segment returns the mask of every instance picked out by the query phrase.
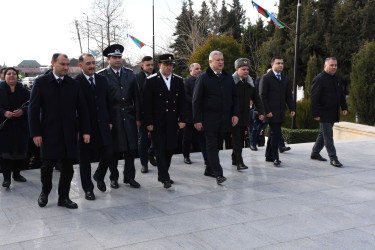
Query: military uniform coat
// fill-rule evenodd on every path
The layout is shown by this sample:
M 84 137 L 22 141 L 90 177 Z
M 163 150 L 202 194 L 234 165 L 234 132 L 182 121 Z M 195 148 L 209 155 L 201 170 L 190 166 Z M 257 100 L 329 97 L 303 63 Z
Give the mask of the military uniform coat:
M 81 134 L 91 134 L 89 117 L 85 100 L 80 88 L 80 84 L 70 76 L 66 75 L 60 85 L 59 85 L 52 72 L 39 77 L 34 81 L 29 107 L 29 124 L 31 137 L 42 136 L 41 155 L 42 159 L 74 159 L 77 155 L 77 139 L 78 127 Z
M 80 83 L 82 92 L 85 98 L 87 105 L 90 118 L 91 129 L 90 142 L 89 144 L 84 144 L 82 136 L 80 139 L 80 147 L 96 148 L 109 145 L 112 143 L 112 138 L 110 129 L 108 125 L 113 123 L 113 118 L 112 105 L 110 100 L 108 84 L 106 78 L 97 74 L 94 75 L 95 83 L 95 88 L 93 89 L 90 82 L 87 79 L 83 73 L 81 73 L 74 78 Z
M 265 118 L 263 122 L 268 123 L 270 122 L 275 123 L 280 123 L 284 122 L 285 118 L 286 104 L 291 112 L 296 110 L 294 104 L 290 85 L 288 80 L 285 76 L 281 74 L 281 81 L 279 81 L 271 69 L 269 72 L 261 77 L 259 88 L 260 93 L 260 97 L 263 105 L 265 114 L 272 112 L 273 117 L 269 118 L 265 116 Z
M 114 122 L 112 132 L 113 148 L 114 152 L 125 152 L 131 150 L 136 150 L 138 146 L 138 130 L 136 125 L 136 121 L 140 121 L 141 117 L 141 110 L 140 97 L 136 77 L 132 70 L 122 67 L 120 77 L 116 76 L 113 70 L 110 67 L 100 72 L 101 75 L 105 76 L 108 82 L 110 96 L 114 114 Z
M 178 139 L 177 135 L 178 131 L 178 122 L 185 122 L 185 97 L 183 79 L 176 75 L 172 74 L 172 78 L 170 84 L 170 89 L 169 91 L 160 72 L 147 77 L 143 95 L 144 109 L 144 121 L 146 126 L 152 125 L 154 126 L 153 135 L 153 146 L 156 148 L 163 146 L 168 150 L 172 150 L 177 148 Z M 160 145 L 160 142 L 164 141 L 165 138 L 166 145 Z

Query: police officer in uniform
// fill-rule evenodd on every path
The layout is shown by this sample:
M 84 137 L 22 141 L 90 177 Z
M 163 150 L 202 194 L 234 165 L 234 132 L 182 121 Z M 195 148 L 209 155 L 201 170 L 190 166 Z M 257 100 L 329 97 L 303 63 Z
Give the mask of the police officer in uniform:
M 174 182 L 171 180 L 168 172 L 170 165 L 173 152 L 178 147 L 178 129 L 185 128 L 185 97 L 183 79 L 179 76 L 172 74 L 174 62 L 174 58 L 172 54 L 162 54 L 158 59 L 160 71 L 148 77 L 146 80 L 143 92 L 144 121 L 147 128 L 151 132 L 152 142 L 156 155 L 158 171 L 158 180 L 164 184 L 164 188 L 169 189 Z
M 138 144 L 138 136 L 137 131 L 140 125 L 140 118 L 141 114 L 140 105 L 140 97 L 136 77 L 132 70 L 121 66 L 122 62 L 122 54 L 124 47 L 118 44 L 112 44 L 103 51 L 103 55 L 107 57 L 107 62 L 109 63 L 109 67 L 99 72 L 99 73 L 107 78 L 114 115 L 114 122 L 112 130 L 112 148 L 114 153 L 109 165 L 110 173 L 111 187 L 115 189 L 119 187 L 118 181 L 119 173 L 117 168 L 118 160 L 124 157 L 125 161 L 124 172 L 124 183 L 128 183 L 132 188 L 139 188 L 140 184 L 135 181 L 135 172 L 134 160 Z

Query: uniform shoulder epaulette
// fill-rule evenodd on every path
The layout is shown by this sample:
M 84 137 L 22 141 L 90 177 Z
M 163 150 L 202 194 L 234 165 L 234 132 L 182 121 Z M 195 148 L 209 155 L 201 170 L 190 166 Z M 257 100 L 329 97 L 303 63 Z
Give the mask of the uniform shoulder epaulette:
M 125 69 L 130 71 L 134 71 L 131 69 L 126 67 L 122 67 Z
M 181 79 L 182 79 L 184 78 L 178 75 L 174 74 L 172 75 L 175 76 Z
M 102 75 L 106 73 L 105 72 L 107 69 L 108 68 L 104 68 L 100 70 L 95 73 Z
M 155 73 L 147 77 L 147 79 L 150 79 L 158 75 L 156 74 L 158 73 Z

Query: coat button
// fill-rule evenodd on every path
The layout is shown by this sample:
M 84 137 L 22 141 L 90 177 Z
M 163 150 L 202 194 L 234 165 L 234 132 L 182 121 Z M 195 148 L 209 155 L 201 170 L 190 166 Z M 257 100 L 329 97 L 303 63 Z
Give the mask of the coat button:
M 178 96 L 178 94 L 175 95 Z
M 168 109 L 166 109 L 166 112 L 168 112 Z
M 124 108 L 120 109 L 123 110 L 124 110 Z
M 175 101 L 172 102 L 175 103 Z
M 124 96 L 122 99 L 123 100 L 125 100 Z
M 172 111 L 175 112 L 175 110 Z
M 124 87 L 120 87 L 122 91 L 123 88 Z
M 158 94 L 161 96 L 162 96 L 162 94 Z
M 165 102 L 168 103 L 168 101 Z
M 124 121 L 127 119 L 123 118 Z

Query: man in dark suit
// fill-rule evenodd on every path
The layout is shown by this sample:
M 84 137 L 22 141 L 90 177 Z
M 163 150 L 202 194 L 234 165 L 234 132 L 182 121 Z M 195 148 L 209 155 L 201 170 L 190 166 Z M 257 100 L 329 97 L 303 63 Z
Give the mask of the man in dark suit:
M 149 158 L 152 165 L 156 166 L 156 161 L 153 153 L 152 146 L 148 137 L 148 130 L 142 119 L 141 125 L 138 131 L 138 150 L 140 161 L 142 166 L 141 171 L 143 173 L 148 173 L 148 164 Z M 152 56 L 146 56 L 142 58 L 141 65 L 141 70 L 138 74 L 137 72 L 136 76 L 140 93 L 141 101 L 143 96 L 143 91 L 146 78 L 152 74 L 154 70 L 154 62 Z
M 223 54 L 219 51 L 212 51 L 209 56 L 209 68 L 197 77 L 193 98 L 193 114 L 195 128 L 199 131 L 203 130 L 205 134 L 207 154 L 209 163 L 209 171 L 215 175 L 217 184 L 220 184 L 226 180 L 223 173 L 219 158 L 219 145 L 223 142 L 222 138 L 225 133 L 230 133 L 232 127 L 236 126 L 238 119 L 238 101 L 236 88 L 233 78 L 231 74 L 223 70 L 224 66 L 224 59 Z
M 311 159 L 323 161 L 327 160 L 320 155 L 320 152 L 323 148 L 325 146 L 329 156 L 331 165 L 335 167 L 342 167 L 342 164 L 339 162 L 337 157 L 333 139 L 333 126 L 335 122 L 339 122 L 340 118 L 340 107 L 341 107 L 343 115 L 347 115 L 348 108 L 342 86 L 341 78 L 336 74 L 337 68 L 337 59 L 333 57 L 330 57 L 325 60 L 324 71 L 319 74 L 312 80 L 311 95 L 311 101 L 312 115 L 315 120 L 319 121 L 320 125 L 320 132 L 313 147 L 311 155 Z
M 285 119 L 285 110 L 287 104 L 292 116 L 295 116 L 295 107 L 293 101 L 291 89 L 288 79 L 283 75 L 281 73 L 283 69 L 284 65 L 283 59 L 280 57 L 272 57 L 271 64 L 272 69 L 267 74 L 263 75 L 260 81 L 260 95 L 264 108 L 266 116 L 263 122 L 269 123 L 270 127 L 266 150 L 266 161 L 273 162 L 276 167 L 279 167 L 281 160 L 280 162 L 278 151 L 281 134 L 281 125 Z
M 36 146 L 41 148 L 41 154 L 42 162 L 41 173 L 42 191 L 38 199 L 38 203 L 40 207 L 44 207 L 48 202 L 48 196 L 52 188 L 52 178 L 53 168 L 60 158 L 62 163 L 58 192 L 59 196 L 58 202 L 58 206 L 63 206 L 69 208 L 78 208 L 77 204 L 73 202 L 69 199 L 70 184 L 74 173 L 73 166 L 73 161 L 76 157 L 77 151 L 77 140 L 78 126 L 79 124 L 80 138 L 84 143 L 90 143 L 90 125 L 87 107 L 78 82 L 67 75 L 69 66 L 69 59 L 65 54 L 57 53 L 53 55 L 51 63 L 53 70 L 47 74 L 37 78 L 34 83 L 29 106 L 29 118 L 30 134 Z M 77 124 L 77 113 L 79 122 Z
M 89 144 L 84 143 L 81 139 L 79 140 L 80 156 L 80 174 L 82 187 L 85 193 L 85 198 L 88 200 L 95 200 L 95 196 L 93 191 L 94 187 L 91 177 L 91 161 L 96 160 L 98 155 L 101 163 L 95 173 L 94 178 L 97 182 L 98 189 L 104 192 L 106 190 L 106 186 L 104 182 L 104 178 L 109 165 L 109 161 L 111 156 L 111 151 L 110 147 L 112 143 L 111 131 L 112 127 L 112 106 L 110 102 L 108 83 L 105 77 L 95 74 L 96 68 L 96 63 L 92 54 L 82 54 L 79 58 L 79 66 L 82 72 L 74 78 L 80 83 L 82 92 L 85 98 L 89 112 L 91 129 L 90 140 Z
M 122 64 L 122 54 L 124 47 L 118 44 L 114 44 L 104 49 L 103 54 L 107 57 L 107 61 L 110 66 L 98 73 L 102 75 L 108 80 L 110 96 L 114 114 L 114 122 L 112 130 L 112 148 L 114 153 L 109 166 L 110 172 L 111 187 L 116 189 L 119 187 L 118 183 L 119 173 L 117 168 L 118 164 L 118 159 L 124 158 L 125 162 L 124 169 L 124 177 L 123 182 L 129 184 L 134 188 L 139 188 L 140 184 L 135 181 L 135 170 L 134 161 L 138 144 L 138 129 L 140 125 L 141 112 L 140 99 L 137 81 L 135 75 L 132 70 L 121 66 Z
M 172 74 L 174 62 L 174 58 L 172 54 L 164 54 L 159 56 L 159 72 L 148 77 L 144 89 L 143 97 L 144 117 L 144 121 L 149 132 L 151 130 L 152 142 L 156 155 L 158 171 L 158 180 L 164 184 L 164 188 L 169 189 L 174 182 L 170 179 L 169 170 L 173 153 L 178 145 L 178 129 L 184 128 L 185 124 L 185 96 L 183 83 L 183 79 L 179 76 Z
M 192 100 L 196 79 L 201 72 L 201 66 L 197 63 L 192 63 L 189 68 L 190 73 L 189 77 L 184 79 L 185 96 L 186 104 L 186 125 L 183 131 L 182 151 L 184 158 L 184 162 L 187 164 L 192 164 L 190 157 L 190 152 L 192 144 L 195 140 L 193 139 L 198 138 L 198 131 L 194 127 L 193 115 L 192 106 Z M 195 142 L 193 145 L 197 143 Z

